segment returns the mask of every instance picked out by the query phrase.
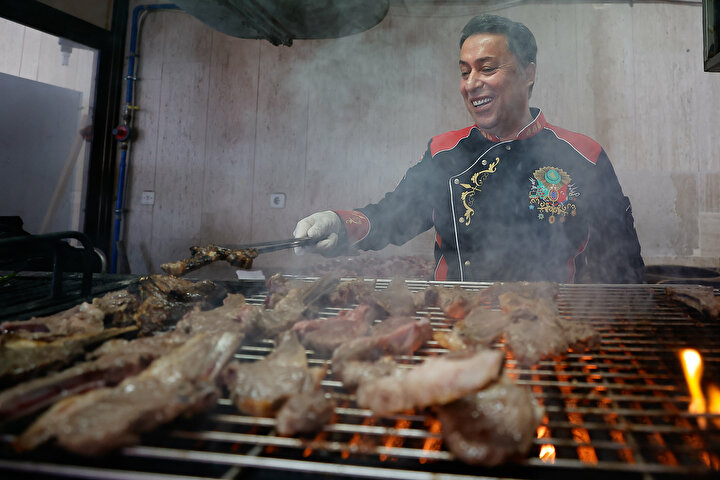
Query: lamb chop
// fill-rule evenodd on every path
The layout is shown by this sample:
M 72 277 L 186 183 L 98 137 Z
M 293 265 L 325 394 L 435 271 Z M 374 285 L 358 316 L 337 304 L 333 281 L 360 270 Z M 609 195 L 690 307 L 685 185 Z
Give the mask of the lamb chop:
M 427 318 L 417 319 L 410 317 L 390 317 L 371 328 L 369 336 L 357 338 L 343 343 L 333 352 L 332 359 L 333 372 L 342 378 L 343 365 L 350 361 L 375 361 L 387 355 L 410 355 L 424 343 L 432 337 L 432 328 Z
M 24 339 L 32 341 L 51 341 L 62 337 L 83 334 L 93 334 L 102 331 L 104 327 L 103 320 L 106 314 L 103 310 L 92 304 L 84 302 L 71 308 L 53 315 L 42 317 L 34 317 L 28 320 L 18 321 L 7 321 L 0 324 L 0 348 L 10 340 Z
M 534 299 L 519 297 L 513 293 L 503 293 L 499 298 L 502 308 L 507 310 L 510 319 L 505 330 L 505 339 L 515 358 L 520 365 L 532 365 L 538 362 L 543 357 L 564 354 L 569 348 L 584 349 L 599 344 L 599 333 L 589 325 L 568 321 L 559 316 L 557 306 L 554 301 L 546 297 Z
M 372 305 L 362 304 L 352 310 L 343 310 L 336 316 L 300 321 L 293 326 L 292 330 L 296 331 L 301 343 L 308 348 L 320 353 L 331 354 L 341 343 L 367 335 L 375 319 L 380 318 L 385 313 Z
M 26 415 L 46 407 L 61 399 L 87 391 L 108 386 L 113 386 L 128 377 L 137 374 L 149 365 L 153 360 L 186 342 L 188 337 L 177 332 L 167 332 L 150 337 L 144 337 L 132 340 L 118 339 L 110 340 L 88 355 L 87 360 L 64 370 L 22 383 L 0 393 L 0 423 Z
M 485 303 L 496 304 L 500 295 L 507 293 L 511 293 L 528 298 L 546 298 L 554 300 L 558 298 L 559 294 L 559 286 L 557 283 L 544 281 L 534 282 L 529 282 L 521 281 L 519 282 L 496 282 L 480 293 L 481 300 Z
M 197 335 L 182 346 L 161 357 L 139 375 L 128 378 L 113 388 L 103 388 L 68 398 L 54 405 L 24 432 L 14 444 L 19 451 L 31 450 L 54 438 L 60 446 L 72 452 L 84 455 L 98 455 L 119 447 L 133 444 L 139 441 L 140 434 L 172 420 L 181 415 L 188 416 L 205 410 L 215 404 L 219 392 L 214 380 L 241 343 L 241 337 L 231 333 L 217 335 Z
M 488 309 L 481 306 L 475 308 L 464 318 L 456 322 L 450 332 L 438 331 L 434 333 L 434 339 L 442 346 L 450 350 L 459 350 L 481 346 L 489 347 L 495 341 L 502 336 L 510 320 L 509 316 L 501 311 Z
M 258 251 L 254 248 L 244 249 L 233 249 L 221 247 L 214 245 L 209 245 L 204 247 L 194 246 L 190 248 L 191 257 L 180 261 L 165 263 L 161 265 L 162 270 L 169 275 L 178 277 L 216 261 L 226 261 L 231 265 L 243 269 L 251 269 L 253 261 L 258 255 Z
M 339 374 L 345 389 L 349 391 L 354 391 L 361 383 L 370 381 L 385 377 L 396 375 L 402 375 L 403 369 L 398 367 L 397 363 L 389 356 L 385 356 L 376 361 L 358 361 L 354 360 L 348 361 L 343 364 Z
M 377 291 L 372 294 L 372 298 L 375 303 L 388 312 L 389 316 L 407 316 L 414 315 L 417 310 L 423 308 L 425 301 L 425 295 L 422 291 L 414 294 L 410 291 L 404 279 L 398 277 L 394 277 L 386 289 Z
M 314 433 L 319 431 L 331 421 L 334 412 L 335 404 L 333 400 L 326 398 L 322 391 L 311 391 L 292 395 L 279 410 L 276 417 L 276 429 L 278 434 L 288 436 L 294 435 L 300 433 Z
M 432 285 L 425 289 L 425 305 L 437 307 L 441 309 L 447 318 L 454 319 L 463 319 L 473 308 L 479 304 L 482 298 L 478 293 L 466 290 L 459 286 L 448 288 L 440 286 Z
M 198 306 L 186 313 L 183 317 L 176 325 L 176 331 L 180 331 L 188 333 L 221 333 L 225 332 L 244 333 L 251 327 L 243 319 L 243 315 L 247 309 L 245 298 L 242 294 L 228 294 L 225 298 L 221 306 L 208 310 L 201 310 Z
M 499 380 L 487 387 L 448 404 L 435 407 L 442 425 L 442 434 L 446 447 L 459 459 L 470 464 L 495 466 L 527 454 L 536 437 L 536 431 L 542 419 L 543 411 L 527 388 L 516 385 L 508 376 L 504 375 Z
M 288 398 L 295 394 L 316 391 L 327 369 L 318 367 L 308 368 L 307 360 L 304 347 L 299 342 L 295 333 L 290 330 L 281 334 L 272 353 L 262 360 L 252 363 L 231 362 L 223 374 L 223 381 L 230 391 L 233 403 L 244 413 L 259 416 L 273 416 Z
M 720 317 L 720 297 L 714 296 L 713 288 L 709 286 L 693 285 L 694 286 L 672 287 L 667 287 L 665 290 L 666 295 L 672 300 L 681 304 L 697 312 L 702 315 L 706 315 L 712 319 L 716 319 Z
M 405 370 L 404 374 L 387 376 L 373 380 L 360 382 L 357 392 L 357 402 L 359 406 L 371 409 L 375 414 L 386 415 L 415 408 L 423 408 L 433 405 L 442 405 L 460 398 L 480 389 L 497 379 L 504 365 L 504 355 L 498 350 L 483 349 L 477 352 L 441 356 L 428 358 L 420 365 L 414 368 Z

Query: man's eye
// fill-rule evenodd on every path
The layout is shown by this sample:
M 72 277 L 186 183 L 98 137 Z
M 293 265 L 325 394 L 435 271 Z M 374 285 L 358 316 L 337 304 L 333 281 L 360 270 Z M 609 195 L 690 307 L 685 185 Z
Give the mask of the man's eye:
M 469 71 L 462 71 L 461 69 L 461 73 L 460 71 L 462 77 L 467 77 L 469 75 Z
M 497 67 L 491 66 L 486 66 L 481 68 L 481 72 L 484 73 L 491 73 L 497 70 Z

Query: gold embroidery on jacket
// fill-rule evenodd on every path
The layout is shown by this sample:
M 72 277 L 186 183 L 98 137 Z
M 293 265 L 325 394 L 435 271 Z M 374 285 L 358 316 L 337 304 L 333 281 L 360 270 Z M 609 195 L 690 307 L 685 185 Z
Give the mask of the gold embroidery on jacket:
M 461 195 L 461 199 L 466 209 L 463 216 L 465 225 L 468 226 L 471 222 L 471 217 L 474 215 L 475 211 L 472 207 L 474 203 L 475 194 L 481 192 L 483 182 L 488 176 L 496 171 L 496 167 L 500 161 L 500 157 L 496 157 L 494 162 L 489 165 L 487 169 L 474 173 L 470 180 L 472 184 L 460 184 L 465 190 Z

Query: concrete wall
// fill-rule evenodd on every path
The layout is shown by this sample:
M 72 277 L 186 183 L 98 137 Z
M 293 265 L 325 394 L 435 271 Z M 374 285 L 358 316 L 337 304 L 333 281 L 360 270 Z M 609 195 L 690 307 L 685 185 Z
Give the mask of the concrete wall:
M 234 244 L 289 237 L 298 219 L 319 209 L 360 207 L 393 189 L 407 168 L 419 159 L 432 135 L 471 124 L 458 92 L 457 43 L 461 28 L 471 16 L 487 11 L 489 7 L 462 5 L 431 7 L 397 3 L 380 25 L 364 33 L 334 40 L 295 41 L 292 47 L 275 47 L 266 41 L 233 38 L 214 31 L 184 12 L 152 12 L 144 18 L 139 51 L 136 124 L 140 133 L 131 150 L 125 239 L 132 272 L 157 272 L 162 262 L 185 257 L 191 244 Z M 526 23 L 536 35 L 539 47 L 537 79 L 531 105 L 542 107 L 549 122 L 593 136 L 606 148 L 633 207 L 646 263 L 676 263 L 718 266 L 720 253 L 720 140 L 717 130 L 720 105 L 720 75 L 702 72 L 701 6 L 663 3 L 604 4 L 562 2 L 516 6 L 492 11 Z M 432 255 L 432 234 L 425 234 L 399 248 L 388 249 L 381 254 Z M 260 256 L 255 265 L 262 268 L 316 261 L 317 257 L 299 259 L 286 252 Z M 270 208 L 271 193 L 285 193 L 286 208 Z M 154 191 L 155 205 L 141 205 L 142 191 Z

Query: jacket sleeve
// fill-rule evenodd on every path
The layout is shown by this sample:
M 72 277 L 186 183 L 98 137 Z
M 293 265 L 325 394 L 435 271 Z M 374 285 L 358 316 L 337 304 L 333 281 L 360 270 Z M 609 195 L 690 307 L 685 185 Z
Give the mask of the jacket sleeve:
M 379 202 L 367 205 L 357 210 L 367 217 L 370 227 L 366 236 L 355 244 L 355 247 L 364 250 L 379 250 L 390 244 L 401 245 L 433 226 L 433 199 L 441 194 L 444 182 L 441 175 L 436 174 L 433 164 L 433 160 L 428 149 L 421 161 L 409 169 L 394 190 L 386 194 Z
M 587 245 L 579 260 L 577 280 L 583 283 L 644 283 L 644 266 L 629 199 L 623 193 L 611 163 L 604 150 L 599 157 L 596 166 L 597 174 L 588 191 L 590 213 Z

